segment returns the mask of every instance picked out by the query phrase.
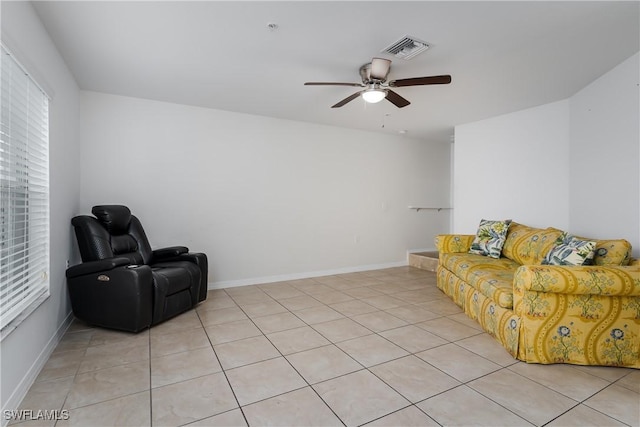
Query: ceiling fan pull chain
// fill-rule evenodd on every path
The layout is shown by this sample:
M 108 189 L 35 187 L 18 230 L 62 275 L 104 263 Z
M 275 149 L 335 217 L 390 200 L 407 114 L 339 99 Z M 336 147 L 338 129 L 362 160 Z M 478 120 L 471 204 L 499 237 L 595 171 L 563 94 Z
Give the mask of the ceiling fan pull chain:
M 384 129 L 385 127 L 385 121 L 386 117 L 390 116 L 390 114 L 388 113 L 386 114 L 384 114 L 382 122 L 382 124 L 381 128 Z

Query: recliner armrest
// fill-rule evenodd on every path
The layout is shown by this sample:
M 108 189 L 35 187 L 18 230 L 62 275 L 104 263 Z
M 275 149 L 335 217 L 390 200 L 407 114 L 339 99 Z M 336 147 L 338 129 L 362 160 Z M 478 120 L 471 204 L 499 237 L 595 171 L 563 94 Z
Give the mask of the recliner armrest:
M 86 262 L 71 267 L 66 270 L 66 278 L 72 278 L 95 273 L 111 270 L 117 267 L 130 264 L 130 260 L 128 258 L 120 257 L 110 258 L 102 260 Z
M 67 284 L 73 312 L 76 317 L 92 325 L 133 332 L 137 332 L 151 326 L 154 301 L 154 283 L 152 269 L 146 265 L 130 265 L 127 261 L 127 265 L 121 265 L 114 268 L 67 278 Z M 120 258 L 111 258 L 114 264 L 122 262 Z
M 171 247 L 163 248 L 152 251 L 152 259 L 155 261 L 159 259 L 166 258 L 175 257 L 185 253 L 189 252 L 188 248 L 184 246 L 175 246 Z

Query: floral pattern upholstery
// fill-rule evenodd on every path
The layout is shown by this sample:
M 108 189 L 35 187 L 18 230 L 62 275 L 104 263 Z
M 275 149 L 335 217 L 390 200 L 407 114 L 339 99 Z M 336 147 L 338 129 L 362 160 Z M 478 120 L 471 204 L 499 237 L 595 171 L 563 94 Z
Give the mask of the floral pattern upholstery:
M 507 308 L 511 308 L 513 304 L 513 275 L 519 264 L 506 258 L 495 259 L 480 255 L 456 253 L 452 254 L 444 253 L 440 255 L 441 263 L 448 266 L 451 271 L 464 280 L 469 283 L 485 295 L 494 300 L 501 306 Z
M 435 239 L 436 247 L 439 253 L 466 253 L 468 252 L 475 237 L 475 235 L 438 235 Z
M 437 272 L 437 285 L 444 292 L 487 332 L 500 342 L 513 357 L 532 363 L 567 363 L 583 365 L 622 366 L 640 369 L 640 261 L 630 257 L 631 245 L 625 240 L 596 240 L 596 249 L 603 248 L 607 252 L 592 266 L 562 266 L 540 265 L 557 238 L 564 232 L 553 228 L 536 229 L 512 222 L 501 257 L 496 259 L 465 253 L 465 247 L 471 245 L 472 235 L 441 235 L 436 238 L 440 261 Z
M 533 360 L 539 363 L 574 363 L 586 365 L 600 365 L 640 367 L 640 266 L 627 267 L 621 266 L 600 267 L 596 266 L 525 266 L 517 270 L 514 282 L 514 311 L 522 320 L 523 326 L 520 351 L 527 360 Z
M 522 265 L 537 265 L 541 263 L 545 256 L 553 247 L 557 239 L 562 235 L 562 231 L 554 228 L 540 229 L 531 227 L 513 222 L 510 226 L 503 249 L 502 255 Z

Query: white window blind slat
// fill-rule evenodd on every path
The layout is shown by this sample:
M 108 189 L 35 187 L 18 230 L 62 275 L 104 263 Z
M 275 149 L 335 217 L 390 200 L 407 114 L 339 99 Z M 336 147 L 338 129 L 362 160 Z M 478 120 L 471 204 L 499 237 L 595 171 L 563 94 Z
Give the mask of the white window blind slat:
M 41 288 L 45 279 L 45 272 L 43 271 L 38 272 L 34 271 L 27 272 L 23 272 L 17 276 L 21 279 L 19 281 L 21 286 L 12 286 L 2 290 L 1 296 L 9 300 L 14 300 L 23 297 L 25 294 L 25 288 Z
M 44 293 L 48 293 L 49 285 L 48 275 L 49 265 L 49 173 L 48 136 L 49 132 L 48 113 L 48 97 L 2 45 L 0 68 L 0 100 L 2 105 L 0 116 L 0 307 L 0 329 L 5 327 L 22 313 Z

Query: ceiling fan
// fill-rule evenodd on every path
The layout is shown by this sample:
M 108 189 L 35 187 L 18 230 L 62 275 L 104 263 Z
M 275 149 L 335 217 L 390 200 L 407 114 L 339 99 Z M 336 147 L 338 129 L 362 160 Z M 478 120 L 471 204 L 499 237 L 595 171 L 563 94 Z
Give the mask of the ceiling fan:
M 331 85 L 360 87 L 364 89 L 351 95 L 332 106 L 332 108 L 339 108 L 361 95 L 366 102 L 373 103 L 380 102 L 385 98 L 399 108 L 403 108 L 410 104 L 408 100 L 398 94 L 389 88 L 424 85 L 447 84 L 451 83 L 451 75 L 445 75 L 420 77 L 392 80 L 387 82 L 387 77 L 390 70 L 391 61 L 383 58 L 373 58 L 371 62 L 361 66 L 359 72 L 362 79 L 362 83 L 318 82 L 307 82 L 303 85 L 318 86 L 327 86 Z

